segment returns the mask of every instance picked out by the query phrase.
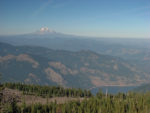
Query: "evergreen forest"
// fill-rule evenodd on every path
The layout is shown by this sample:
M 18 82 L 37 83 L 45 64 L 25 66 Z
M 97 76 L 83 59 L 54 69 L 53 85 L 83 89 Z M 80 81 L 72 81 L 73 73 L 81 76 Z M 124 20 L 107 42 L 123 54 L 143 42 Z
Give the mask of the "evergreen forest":
M 3 102 L 3 94 L 1 93 L 1 97 L 0 102 L 1 100 L 1 112 L 4 113 L 150 113 L 150 94 L 149 92 L 145 93 L 129 92 L 125 94 L 123 93 L 113 94 L 115 95 L 109 94 L 105 94 L 101 91 L 99 91 L 96 95 L 92 95 L 90 91 L 79 89 L 69 88 L 65 88 L 58 86 L 48 86 L 32 85 L 28 85 L 20 83 L 6 83 L 1 85 L 1 92 L 7 88 L 21 91 L 23 95 L 31 95 L 40 96 L 43 98 L 63 97 L 84 98 L 82 101 L 70 101 L 65 103 L 59 104 L 61 103 L 57 103 L 57 101 L 44 104 L 39 103 L 33 104 L 26 104 L 26 100 L 25 100 L 19 104 L 17 103 L 16 98 L 13 98 L 10 102 L 4 103 Z

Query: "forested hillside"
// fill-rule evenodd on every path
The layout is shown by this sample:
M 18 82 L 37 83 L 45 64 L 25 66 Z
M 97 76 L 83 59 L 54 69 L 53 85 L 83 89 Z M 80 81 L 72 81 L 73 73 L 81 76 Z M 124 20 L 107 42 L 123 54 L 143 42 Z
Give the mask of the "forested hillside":
M 8 101 L 3 102 L 3 98 L 1 98 L 0 103 L 0 109 L 2 113 L 149 113 L 150 111 L 150 102 L 149 104 L 150 98 L 150 94 L 148 93 L 134 93 L 130 92 L 126 94 L 120 93 L 119 93 L 115 95 L 107 94 L 108 93 L 105 94 L 100 91 L 95 95 L 97 96 L 88 96 L 90 97 L 84 96 L 86 97 L 83 96 L 84 99 L 80 100 L 74 100 L 63 103 L 57 103 L 57 99 L 56 98 L 55 102 L 47 102 L 46 104 L 38 103 L 26 104 L 26 100 L 22 101 L 19 105 L 17 99 L 20 97 L 14 98 L 12 98 L 9 102 L 8 104 Z M 32 85 L 18 84 L 14 84 L 10 83 L 8 84 L 3 85 L 3 89 L 8 88 L 8 87 L 13 89 L 15 88 L 19 90 L 24 89 L 27 91 L 32 89 L 33 92 L 40 91 L 45 91 L 40 89 L 43 88 L 47 87 L 49 86 L 38 86 Z M 3 91 L 0 91 L 1 97 L 5 96 L 6 98 L 6 94 L 4 95 L 3 96 Z M 57 87 L 50 87 L 48 88 L 52 88 L 54 90 L 58 91 Z M 78 93 L 80 93 L 80 91 L 76 89 L 74 89 Z M 73 89 L 72 89 L 69 90 L 73 91 Z M 25 92 L 24 95 L 27 95 Z M 61 95 L 56 95 L 59 96 L 63 96 Z M 38 89 L 34 89 L 38 87 Z M 83 91 L 81 90 L 81 92 L 85 92 Z M 66 90 L 65 88 L 64 91 Z M 41 96 L 43 95 L 38 95 Z
M 90 88 L 102 86 L 133 86 L 148 82 L 149 82 L 150 78 L 149 74 L 136 67 L 137 66 L 129 62 L 120 58 L 106 55 L 99 54 L 89 50 L 85 51 L 72 52 L 68 51 L 60 50 L 54 50 L 41 47 L 33 46 L 14 46 L 4 43 L 0 43 L 0 49 L 1 47 L 0 56 L 0 73 L 2 73 L 4 82 L 18 82 L 29 83 L 49 85 L 60 85 L 65 87 Z
M 103 38 L 87 37 L 75 36 L 71 35 L 59 34 L 48 33 L 50 34 L 41 34 L 43 35 L 35 34 L 18 35 L 12 36 L 0 36 L 0 41 L 3 42 L 15 45 L 20 45 L 39 46 L 48 48 L 53 49 L 58 49 L 73 51 L 90 50 L 100 54 L 103 54 L 113 56 L 120 57 L 134 63 L 140 68 L 144 70 L 146 72 L 150 73 L 149 69 L 150 65 L 150 49 L 149 42 L 150 44 L 150 39 L 129 38 Z
M 48 86 L 32 85 L 28 85 L 20 83 L 6 83 L 2 85 L 7 88 L 14 89 L 21 91 L 22 91 L 23 94 L 28 95 L 32 95 L 41 96 L 45 98 L 48 97 L 52 98 L 53 97 L 66 97 L 64 96 L 69 97 L 91 97 L 92 95 L 90 91 L 84 90 L 84 91 L 80 89 L 74 89 L 64 88 L 60 86 Z

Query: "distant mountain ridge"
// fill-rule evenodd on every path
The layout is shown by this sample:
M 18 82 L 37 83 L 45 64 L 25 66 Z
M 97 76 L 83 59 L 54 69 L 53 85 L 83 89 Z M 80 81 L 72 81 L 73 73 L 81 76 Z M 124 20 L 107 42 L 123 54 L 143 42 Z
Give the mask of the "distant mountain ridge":
M 101 54 L 105 54 L 107 55 L 121 57 L 121 58 L 134 61 L 135 63 L 137 62 L 141 64 L 142 64 L 141 69 L 143 66 L 146 68 L 150 66 L 150 60 L 147 59 L 150 59 L 150 47 L 149 42 L 150 44 L 150 39 L 138 39 L 118 38 L 102 38 L 77 36 L 60 33 L 52 30 L 49 31 L 46 27 L 44 31 L 38 31 L 34 33 L 26 34 L 22 35 L 4 36 L 0 36 L 0 42 L 8 43 L 13 45 L 17 45 L 39 46 L 44 47 L 52 49 L 65 50 L 69 51 L 73 51 L 90 50 Z M 145 67 L 144 65 L 145 64 L 149 66 L 147 66 Z M 146 60 L 146 62 L 142 63 Z M 147 62 L 148 60 L 148 64 Z
M 135 66 L 124 60 L 120 58 L 107 55 L 102 55 L 89 50 L 85 50 L 74 52 L 63 50 L 54 50 L 42 47 L 32 46 L 13 46 L 9 44 L 4 43 L 0 43 L 0 49 L 1 47 L 0 56 L 0 71 L 3 75 L 3 79 L 4 81 L 32 83 L 37 84 L 61 85 L 65 87 L 74 87 L 89 88 L 103 86 L 116 86 L 114 85 L 123 86 L 127 86 L 131 85 L 132 86 L 141 84 L 149 81 L 150 79 L 149 74 L 139 69 Z

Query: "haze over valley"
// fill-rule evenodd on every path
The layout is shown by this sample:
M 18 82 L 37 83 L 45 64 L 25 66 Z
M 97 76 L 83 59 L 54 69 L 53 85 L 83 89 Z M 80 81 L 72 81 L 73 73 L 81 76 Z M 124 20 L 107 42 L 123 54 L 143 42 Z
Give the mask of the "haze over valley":
M 142 84 L 149 83 L 150 73 L 149 69 L 150 65 L 150 49 L 148 44 L 150 40 L 148 39 L 140 40 L 142 39 L 130 39 L 108 38 L 94 38 L 77 36 L 64 34 L 51 31 L 47 28 L 43 28 L 43 31 L 40 30 L 34 33 L 23 35 L 4 36 L 0 36 L 1 45 L 1 58 L 0 56 L 1 72 L 5 76 L 3 77 L 4 81 L 9 82 L 9 81 L 31 83 L 39 84 L 58 85 L 62 85 L 66 87 L 88 88 L 89 89 L 97 87 L 106 86 L 138 86 Z M 8 69 L 10 70 L 8 74 Z

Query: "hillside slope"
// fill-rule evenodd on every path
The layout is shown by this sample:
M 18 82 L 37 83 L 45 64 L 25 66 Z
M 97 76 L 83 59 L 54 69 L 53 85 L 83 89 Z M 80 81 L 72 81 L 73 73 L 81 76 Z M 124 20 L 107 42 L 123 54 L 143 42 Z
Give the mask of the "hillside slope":
M 150 74 L 150 69 L 149 71 L 150 63 L 150 39 L 139 39 L 119 38 L 101 38 L 87 37 L 75 36 L 71 35 L 54 33 L 44 34 L 38 34 L 33 33 L 29 34 L 22 35 L 4 36 L 0 36 L 0 42 L 3 42 L 15 45 L 21 45 L 19 46 L 26 45 L 39 46 L 48 48 L 53 49 L 61 49 L 69 51 L 74 51 L 89 50 L 93 51 L 97 53 L 113 56 L 120 57 L 129 61 L 135 64 L 141 69 L 145 72 L 146 72 Z
M 137 85 L 147 82 L 149 82 L 150 78 L 149 74 L 143 72 L 134 65 L 130 64 L 130 63 L 119 58 L 106 55 L 102 55 L 91 51 L 83 51 L 73 52 L 61 50 L 53 50 L 41 47 L 29 46 L 14 46 L 4 43 L 0 43 L 0 49 L 1 47 L 0 56 L 0 71 L 3 75 L 3 81 L 20 82 L 39 84 L 61 85 L 67 87 L 74 87 L 89 88 L 103 86 L 107 86 L 118 85 L 122 86 Z

